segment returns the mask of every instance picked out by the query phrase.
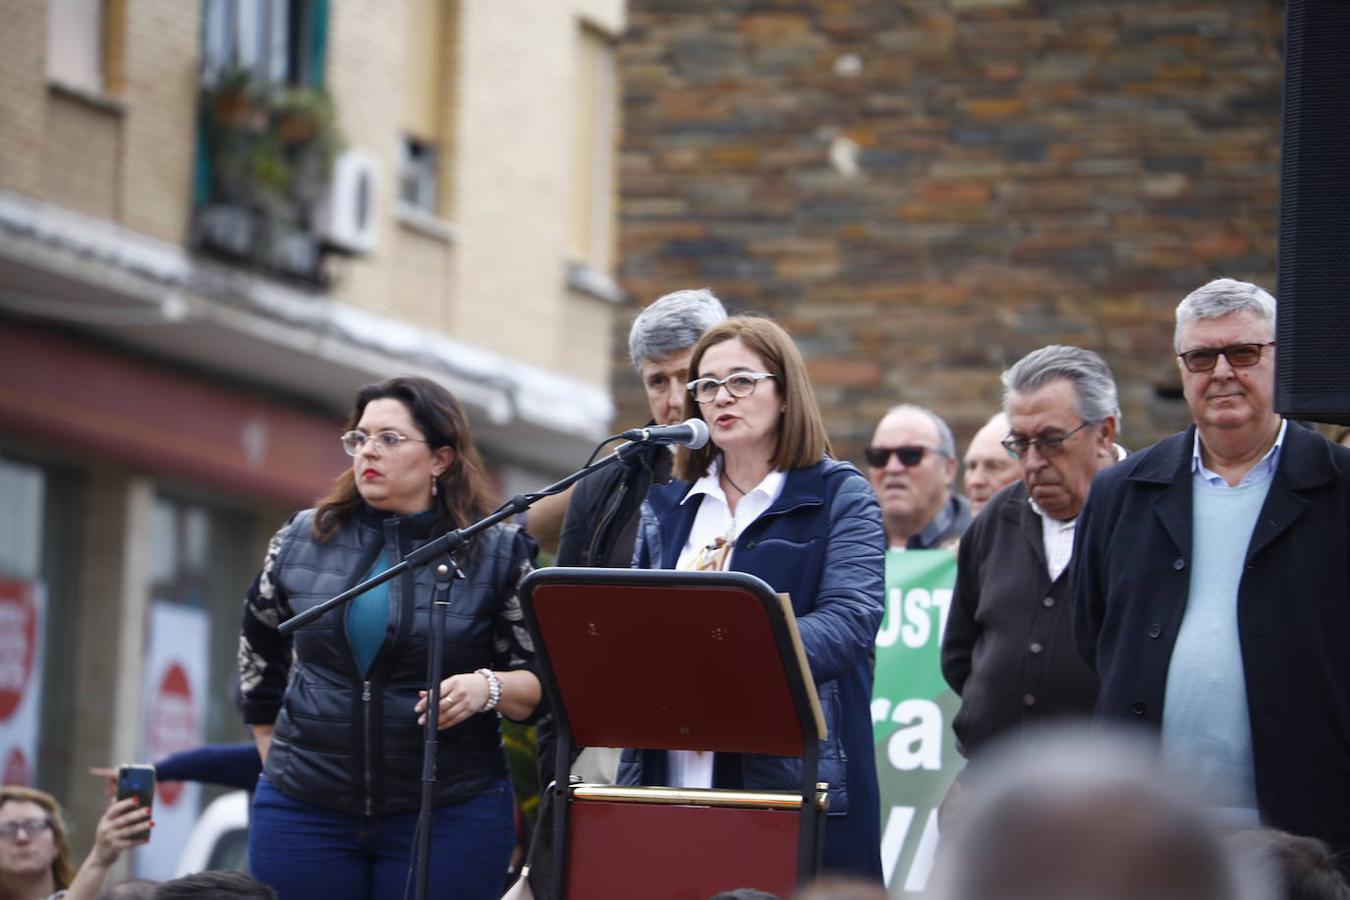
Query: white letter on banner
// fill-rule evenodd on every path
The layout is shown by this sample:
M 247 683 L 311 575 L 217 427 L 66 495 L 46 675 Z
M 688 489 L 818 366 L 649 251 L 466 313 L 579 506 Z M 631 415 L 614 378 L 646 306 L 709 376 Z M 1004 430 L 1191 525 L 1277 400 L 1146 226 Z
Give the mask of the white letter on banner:
M 894 723 L 903 726 L 890 737 L 887 746 L 887 755 L 891 764 L 900 771 L 911 771 L 917 768 L 937 771 L 941 769 L 943 716 L 941 709 L 935 702 L 922 699 L 911 699 L 897 703 L 891 718 Z
M 909 892 L 922 892 L 925 888 L 932 869 L 939 839 L 938 824 L 938 810 L 933 808 L 930 812 L 917 849 L 912 860 L 910 870 L 904 884 L 904 891 Z
M 888 886 L 901 854 L 915 811 L 913 807 L 893 806 L 887 819 L 881 842 L 881 857 L 884 882 Z
M 931 618 L 929 612 L 932 597 L 925 588 L 913 588 L 905 596 L 903 606 L 906 624 L 902 627 L 902 637 L 906 646 L 913 650 L 923 646 L 928 642 L 931 631 Z
M 890 710 L 891 706 L 889 700 L 884 698 L 874 698 L 870 704 L 871 716 L 873 725 L 885 721 Z
M 876 646 L 884 648 L 892 646 L 899 635 L 901 626 L 901 617 L 900 604 L 902 593 L 899 588 L 893 588 L 887 591 L 887 608 L 883 624 L 877 635 Z
M 944 633 L 953 594 L 952 588 L 940 588 L 933 591 L 933 599 L 935 604 L 939 610 L 939 643 Z

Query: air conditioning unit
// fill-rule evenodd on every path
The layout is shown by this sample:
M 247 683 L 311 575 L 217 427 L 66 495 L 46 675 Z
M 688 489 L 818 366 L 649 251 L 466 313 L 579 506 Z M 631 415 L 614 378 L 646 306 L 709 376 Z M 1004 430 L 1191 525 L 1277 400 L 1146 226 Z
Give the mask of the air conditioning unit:
M 362 151 L 349 149 L 340 154 L 334 161 L 331 183 L 327 194 L 315 207 L 315 222 L 319 237 L 328 248 L 342 253 L 363 254 L 373 252 L 377 241 L 377 197 L 378 163 L 374 156 Z

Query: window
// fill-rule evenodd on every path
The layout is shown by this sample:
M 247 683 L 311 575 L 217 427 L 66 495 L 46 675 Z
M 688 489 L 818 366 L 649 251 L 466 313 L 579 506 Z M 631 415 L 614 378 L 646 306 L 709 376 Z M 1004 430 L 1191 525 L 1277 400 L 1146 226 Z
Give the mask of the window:
M 400 168 L 400 201 L 413 209 L 435 215 L 437 211 L 436 151 L 434 146 L 411 137 L 405 137 Z
M 37 786 L 64 795 L 75 741 L 71 712 L 74 707 L 76 630 L 80 625 L 78 592 L 83 575 L 83 528 L 86 523 L 80 479 L 71 471 L 8 455 L 0 441 L 0 758 L 5 782 Z
M 453 101 L 453 92 L 448 89 L 453 77 L 454 31 L 457 22 L 458 4 L 447 0 L 406 0 L 405 71 L 402 112 L 404 137 L 399 179 L 399 198 L 404 207 L 437 217 L 448 206 L 447 185 L 439 173 L 448 172 L 445 148 L 450 147 L 449 130 L 453 117 L 448 105 Z
M 575 106 L 572 167 L 573 209 L 569 249 L 575 261 L 598 273 L 608 273 L 612 259 L 617 87 L 614 44 L 609 35 L 583 23 L 578 30 L 576 48 Z
M 208 741 L 238 740 L 241 734 L 237 712 L 232 702 L 239 620 L 243 591 L 262 559 L 254 554 L 251 517 L 243 513 L 172 494 L 157 494 L 152 514 L 150 574 L 152 600 L 205 609 L 209 618 L 209 684 L 205 734 Z
M 206 0 L 204 11 L 203 52 L 203 78 L 209 84 L 228 71 L 244 70 L 273 83 L 319 85 L 322 81 L 322 17 L 317 0 Z
M 54 83 L 88 93 L 101 94 L 104 89 L 104 25 L 105 9 L 103 0 L 49 0 L 47 64 L 47 78 Z

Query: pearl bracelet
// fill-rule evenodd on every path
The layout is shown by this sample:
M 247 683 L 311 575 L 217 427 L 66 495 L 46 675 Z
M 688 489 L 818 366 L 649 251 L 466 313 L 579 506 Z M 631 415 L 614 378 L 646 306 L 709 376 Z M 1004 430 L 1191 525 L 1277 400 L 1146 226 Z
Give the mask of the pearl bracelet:
M 496 709 L 501 697 L 501 681 L 497 674 L 491 670 L 486 668 L 475 669 L 475 674 L 482 676 L 487 680 L 489 688 L 489 697 L 479 712 L 488 712 Z

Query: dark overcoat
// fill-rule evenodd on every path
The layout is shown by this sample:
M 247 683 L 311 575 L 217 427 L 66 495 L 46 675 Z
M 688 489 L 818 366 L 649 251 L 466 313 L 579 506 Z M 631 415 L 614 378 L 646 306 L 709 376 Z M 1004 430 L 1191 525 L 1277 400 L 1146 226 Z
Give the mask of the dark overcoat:
M 1322 838 L 1343 854 L 1350 850 L 1350 449 L 1335 445 L 1310 429 L 1290 423 L 1271 485 L 1253 533 L 1231 536 L 1247 548 L 1237 599 L 1238 630 L 1249 708 L 1256 793 L 1263 822 L 1285 831 Z M 1101 677 L 1096 716 L 1160 726 L 1170 659 L 1187 601 L 1192 555 L 1192 462 L 1194 426 L 1097 474 L 1079 525 L 1071 578 L 1078 649 Z

